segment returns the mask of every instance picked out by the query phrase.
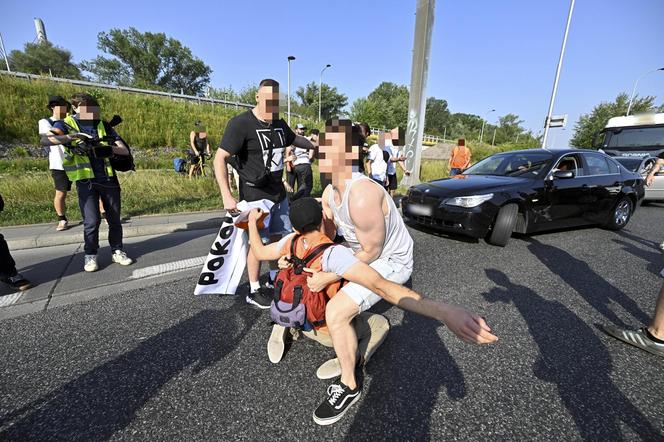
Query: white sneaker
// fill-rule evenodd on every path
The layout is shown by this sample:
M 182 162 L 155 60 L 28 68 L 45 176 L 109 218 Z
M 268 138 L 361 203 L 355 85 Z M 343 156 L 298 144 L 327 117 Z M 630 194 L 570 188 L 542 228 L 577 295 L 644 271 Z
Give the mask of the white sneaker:
M 664 242 L 662 242 L 659 246 L 660 249 L 663 253 L 664 251 Z
M 85 255 L 84 271 L 89 272 L 94 272 L 98 270 L 97 257 L 96 255 Z
M 120 250 L 116 250 L 112 255 L 112 261 L 121 265 L 126 266 L 133 264 L 133 260 L 127 256 L 127 255 L 124 251 Z
M 285 347 L 285 343 L 284 339 L 286 331 L 286 328 L 278 324 L 274 324 L 267 346 L 267 350 L 269 359 L 272 363 L 278 363 L 282 358 L 284 353 Z
M 341 374 L 341 367 L 338 358 L 333 358 L 323 363 L 317 370 L 316 374 L 318 379 L 330 379 L 339 377 Z

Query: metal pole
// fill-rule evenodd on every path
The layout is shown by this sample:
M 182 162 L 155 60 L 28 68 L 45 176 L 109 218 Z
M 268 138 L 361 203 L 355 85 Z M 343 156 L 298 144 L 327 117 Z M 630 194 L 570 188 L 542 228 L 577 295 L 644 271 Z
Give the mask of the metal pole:
M 638 83 L 640 79 L 649 74 L 658 71 L 664 71 L 664 67 L 660 68 L 649 71 L 645 73 L 638 77 L 634 85 L 630 99 L 627 111 L 626 116 L 629 116 L 635 95 Z
M 516 139 L 515 143 L 518 143 L 519 138 L 520 134 L 521 133 L 517 133 Z
M 321 70 L 320 76 L 319 87 L 319 103 L 318 122 L 322 121 L 321 120 L 321 107 L 322 87 L 322 76 L 324 71 L 332 65 L 328 64 Z
M 489 114 L 495 111 L 495 109 L 490 109 L 492 110 L 487 111 L 483 120 L 480 136 L 479 142 L 480 146 L 482 144 L 484 128 L 485 126 L 486 120 Z
M 7 70 L 9 72 L 11 72 L 10 67 L 8 61 L 8 59 L 4 44 L 1 33 L 0 34 L 0 48 L 2 51 L 3 56 L 6 64 Z
M 491 144 L 493 148 L 495 141 L 496 129 L 498 128 L 494 127 L 493 135 L 492 140 L 492 144 Z
M 289 127 L 291 123 L 291 113 L 290 90 L 291 86 L 290 73 L 290 62 L 296 58 L 293 56 L 288 56 L 288 83 L 287 87 L 288 91 L 287 104 L 287 113 L 288 115 L 287 120 Z
M 548 134 L 549 124 L 552 114 L 557 91 L 558 83 L 563 61 L 569 29 L 570 25 L 575 2 L 575 0 L 571 0 L 567 21 L 558 64 L 549 106 L 544 128 L 544 133 L 541 147 L 545 149 Z
M 426 107 L 426 87 L 430 54 L 431 38 L 435 9 L 435 0 L 417 0 L 412 64 L 407 126 L 405 137 L 405 153 L 406 159 L 405 163 L 406 169 L 410 171 L 410 175 L 404 175 L 401 184 L 408 186 L 419 183 L 422 144 Z
M 446 135 L 446 125 L 444 128 L 443 141 L 443 143 L 445 143 Z

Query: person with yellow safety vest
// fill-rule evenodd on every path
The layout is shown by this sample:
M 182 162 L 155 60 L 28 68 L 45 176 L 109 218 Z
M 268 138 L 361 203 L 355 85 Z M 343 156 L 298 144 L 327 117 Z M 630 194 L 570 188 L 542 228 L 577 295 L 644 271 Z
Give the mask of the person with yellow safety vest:
M 91 272 L 98 270 L 97 253 L 99 246 L 99 229 L 101 218 L 98 202 L 101 198 L 109 228 L 108 240 L 112 251 L 112 261 L 125 266 L 134 263 L 123 250 L 123 235 L 120 215 L 121 207 L 121 190 L 116 174 L 108 158 L 96 155 L 88 149 L 83 151 L 79 146 L 85 138 L 102 140 L 96 144 L 111 149 L 113 155 L 129 155 L 129 150 L 114 130 L 100 118 L 100 107 L 95 98 L 88 94 L 80 93 L 72 96 L 71 103 L 75 114 L 55 123 L 52 131 L 56 140 L 65 143 L 63 167 L 71 181 L 75 182 L 84 226 L 84 246 L 85 254 L 84 271 Z M 107 141 L 110 137 L 115 141 Z

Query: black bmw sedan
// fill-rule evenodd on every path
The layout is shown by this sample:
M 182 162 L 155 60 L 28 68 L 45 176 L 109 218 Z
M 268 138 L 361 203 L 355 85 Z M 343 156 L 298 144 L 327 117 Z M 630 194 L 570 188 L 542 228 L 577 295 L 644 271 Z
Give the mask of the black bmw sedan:
M 514 232 L 526 234 L 546 230 L 596 224 L 615 230 L 624 228 L 644 195 L 644 177 L 625 169 L 612 158 L 598 151 L 565 149 L 559 150 L 530 149 L 496 154 L 479 162 L 459 175 L 413 186 L 402 201 L 403 215 L 413 222 L 441 230 L 487 240 L 491 244 L 505 246 Z

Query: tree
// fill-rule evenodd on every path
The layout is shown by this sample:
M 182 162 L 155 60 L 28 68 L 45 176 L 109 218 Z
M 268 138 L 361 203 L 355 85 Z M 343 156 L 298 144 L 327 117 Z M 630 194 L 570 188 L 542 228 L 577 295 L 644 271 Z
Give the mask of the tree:
M 72 53 L 63 48 L 55 46 L 51 43 L 46 41 L 41 43 L 26 43 L 23 51 L 17 50 L 13 50 L 9 55 L 9 61 L 11 69 L 21 72 L 36 74 L 53 75 L 51 76 L 72 79 L 81 79 L 83 78 L 79 69 L 72 61 Z
M 366 122 L 372 126 L 379 127 L 392 128 L 397 126 L 406 127 L 407 122 L 409 93 L 407 87 L 389 82 L 382 82 L 379 86 L 366 97 L 357 99 L 352 105 L 350 114 L 353 120 Z
M 518 115 L 509 113 L 499 118 L 499 124 L 496 130 L 496 137 L 495 144 L 500 144 L 508 142 L 515 142 L 517 135 L 523 132 L 525 130 L 520 126 L 525 120 L 520 120 Z
M 592 147 L 593 138 L 603 128 L 611 117 L 622 116 L 626 114 L 629 102 L 629 96 L 625 93 L 621 93 L 616 98 L 614 102 L 603 102 L 595 106 L 590 113 L 581 115 L 576 123 L 574 128 L 575 132 L 569 143 L 576 147 L 581 147 L 588 148 Z M 655 97 L 650 96 L 642 97 L 635 96 L 630 113 L 649 112 L 655 110 L 654 105 Z
M 140 32 L 133 27 L 126 30 L 112 29 L 108 32 L 98 33 L 98 49 L 115 57 L 111 58 L 99 56 L 93 60 L 84 61 L 80 67 L 94 74 L 99 81 L 122 85 L 178 92 L 182 91 L 186 94 L 200 94 L 210 81 L 211 69 L 192 54 L 191 50 L 181 44 L 178 40 L 168 37 L 163 33 Z
M 344 107 L 348 104 L 348 99 L 346 95 L 338 92 L 336 87 L 331 87 L 323 82 L 321 89 L 321 117 L 324 122 L 331 117 L 339 115 Z M 298 112 L 312 118 L 317 118 L 319 106 L 319 87 L 315 82 L 311 82 L 304 87 L 298 87 L 296 94 L 300 101 Z
M 441 136 L 446 133 L 446 129 L 450 122 L 450 117 L 451 115 L 448 109 L 448 103 L 443 99 L 437 99 L 434 97 L 429 97 L 426 102 L 425 125 L 425 132 L 428 134 Z

